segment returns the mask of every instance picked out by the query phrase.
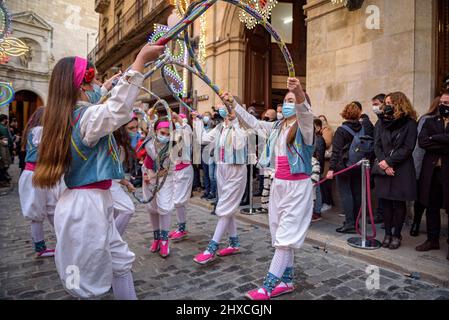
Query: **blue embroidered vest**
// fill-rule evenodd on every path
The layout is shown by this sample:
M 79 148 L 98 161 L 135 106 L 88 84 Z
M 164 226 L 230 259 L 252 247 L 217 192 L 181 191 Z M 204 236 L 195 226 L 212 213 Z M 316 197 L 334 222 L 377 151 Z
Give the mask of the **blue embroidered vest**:
M 314 145 L 308 145 L 304 144 L 303 136 L 299 127 L 296 133 L 294 145 L 287 145 L 287 151 L 286 149 L 291 174 L 297 174 L 301 173 L 311 175 L 312 173 L 312 158 L 314 149 Z M 262 153 L 259 162 L 261 166 L 266 167 L 274 168 L 274 147 L 277 141 L 281 127 L 282 121 L 277 121 L 271 131 L 270 136 Z
M 34 136 L 32 132 L 30 132 L 27 137 L 26 153 L 25 162 L 34 163 L 38 162 L 37 161 L 38 151 L 38 146 L 33 144 L 33 136 Z
M 65 182 L 68 188 L 73 188 L 107 180 L 123 179 L 124 175 L 116 142 L 112 134 L 101 138 L 95 146 L 91 147 L 87 146 L 82 142 L 82 138 L 80 132 L 80 121 L 87 107 L 79 107 L 73 113 L 73 119 L 76 119 L 72 127 L 71 146 L 71 163 L 69 168 L 64 177 Z

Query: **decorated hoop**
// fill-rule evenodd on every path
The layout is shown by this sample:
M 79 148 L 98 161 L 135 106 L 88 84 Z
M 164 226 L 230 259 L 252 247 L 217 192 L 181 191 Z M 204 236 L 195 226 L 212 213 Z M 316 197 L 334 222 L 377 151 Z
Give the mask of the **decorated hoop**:
M 173 147 L 173 142 L 171 138 L 167 150 L 159 152 L 156 161 L 156 181 L 154 185 L 150 190 L 150 195 L 147 200 L 142 197 L 136 192 L 132 193 L 135 199 L 140 203 L 145 204 L 151 202 L 154 198 L 159 190 L 163 187 L 167 178 L 171 165 L 170 157 L 171 151 Z M 151 91 L 143 87 L 139 88 L 157 99 L 155 105 L 154 103 L 153 108 L 157 108 L 158 105 L 162 105 L 166 111 L 169 124 L 170 137 L 173 137 L 173 125 L 172 121 L 171 110 L 167 102 L 161 98 Z M 146 113 L 140 109 L 133 109 L 134 112 L 142 115 L 144 120 L 147 123 L 149 130 L 152 125 L 151 121 L 147 117 Z M 137 151 L 137 152 L 144 148 L 146 143 L 153 143 L 155 138 L 154 132 L 153 134 L 149 134 L 148 138 L 144 141 Z M 166 167 L 163 166 L 166 164 Z M 160 172 L 165 171 L 162 173 Z
M 8 105 L 14 99 L 15 93 L 15 92 L 11 84 L 10 83 L 0 82 L 0 109 Z
M 178 91 L 166 78 L 174 76 L 166 70 L 176 70 L 176 68 L 166 69 L 166 65 L 177 65 L 188 70 L 197 76 L 207 84 L 217 95 L 221 96 L 222 91 L 206 74 L 199 63 L 192 46 L 187 27 L 196 19 L 204 13 L 207 9 L 219 0 L 200 0 L 191 3 L 187 10 L 183 19 L 171 29 L 167 31 L 164 35 L 159 34 L 157 39 L 154 43 L 160 45 L 166 45 L 171 39 L 175 38 L 182 32 L 184 32 L 184 40 L 189 54 L 194 64 L 194 68 L 166 56 L 156 62 L 153 68 L 145 76 L 146 78 L 152 75 L 157 70 L 162 68 L 161 72 L 164 82 L 177 101 L 183 106 L 192 111 L 192 107 L 187 105 L 178 95 Z M 266 29 L 275 40 L 279 47 L 285 59 L 290 77 L 295 77 L 295 70 L 293 61 L 289 51 L 285 43 L 269 22 L 259 13 L 247 4 L 237 0 L 221 0 L 238 7 L 255 19 Z

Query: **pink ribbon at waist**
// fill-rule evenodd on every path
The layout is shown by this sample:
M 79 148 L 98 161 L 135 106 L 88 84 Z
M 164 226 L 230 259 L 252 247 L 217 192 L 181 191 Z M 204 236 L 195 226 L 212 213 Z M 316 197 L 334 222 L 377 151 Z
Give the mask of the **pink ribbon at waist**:
M 32 162 L 26 162 L 25 166 L 25 170 L 32 171 L 34 172 L 36 167 L 36 163 Z
M 286 156 L 279 156 L 277 157 L 276 158 L 276 167 L 275 178 L 282 180 L 286 180 L 293 181 L 301 180 L 310 179 L 310 176 L 306 174 L 302 173 L 296 174 L 292 174 L 290 170 L 290 166 L 288 162 L 288 157 Z
M 150 156 L 146 155 L 144 161 L 144 165 L 147 169 L 152 170 L 153 170 L 154 165 L 154 161 L 153 160 Z
M 93 189 L 108 190 L 111 188 L 112 184 L 112 180 L 105 180 L 103 181 L 97 182 L 82 186 L 71 188 L 69 189 L 76 189 L 74 190 L 85 189 Z
M 176 164 L 175 169 L 175 171 L 180 171 L 190 166 L 192 164 L 189 162 L 182 162 L 178 164 Z

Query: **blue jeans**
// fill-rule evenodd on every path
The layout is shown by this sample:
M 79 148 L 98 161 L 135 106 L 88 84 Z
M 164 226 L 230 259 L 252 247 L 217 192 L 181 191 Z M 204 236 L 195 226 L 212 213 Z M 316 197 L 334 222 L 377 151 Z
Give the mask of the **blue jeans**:
M 208 166 L 209 168 L 209 174 L 210 188 L 210 192 L 211 194 L 216 196 L 217 195 L 217 191 L 216 172 L 216 164 L 217 163 L 213 162 Z
M 314 188 L 315 190 L 316 198 L 314 204 L 313 212 L 319 214 L 321 214 L 322 204 L 322 199 L 320 187 L 319 185 Z
M 209 167 L 211 166 L 207 165 L 204 161 L 202 161 L 203 177 L 204 195 L 208 195 L 211 191 L 211 184 L 209 174 Z

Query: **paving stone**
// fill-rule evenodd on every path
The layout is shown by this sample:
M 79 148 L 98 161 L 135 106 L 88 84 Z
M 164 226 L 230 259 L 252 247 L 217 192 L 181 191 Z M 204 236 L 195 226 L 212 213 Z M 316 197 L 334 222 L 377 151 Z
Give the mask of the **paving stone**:
M 148 250 L 152 239 L 152 232 L 145 206 L 136 203 L 137 209 L 123 237 L 137 257 L 133 267 L 135 289 L 139 299 L 159 300 L 164 299 L 183 299 L 187 300 L 208 299 L 230 300 L 243 299 L 246 292 L 261 285 L 270 265 L 274 253 L 268 229 L 238 221 L 237 225 L 244 254 L 223 258 L 218 258 L 210 265 L 202 266 L 193 262 L 194 255 L 204 249 L 209 242 L 218 218 L 209 214 L 208 206 L 196 205 L 192 203 L 187 206 L 190 237 L 180 243 L 171 243 L 171 255 L 164 260 L 157 254 L 150 254 Z M 401 274 L 381 268 L 381 290 L 366 290 L 365 279 L 369 276 L 365 273 L 366 263 L 336 252 L 324 253 L 315 249 L 306 243 L 301 249 L 295 251 L 295 284 L 297 288 L 293 293 L 276 298 L 276 300 L 347 299 L 434 299 L 449 300 L 449 290 L 436 287 L 426 282 L 404 278 Z M 22 216 L 18 200 L 17 187 L 8 194 L 0 197 L 0 209 L 8 207 L 8 211 L 2 210 L 0 217 L 0 299 L 43 299 L 72 300 L 76 299 L 65 291 L 56 270 L 54 259 L 35 260 L 29 233 L 29 223 Z M 55 236 L 51 228 L 45 223 L 45 234 L 48 244 L 55 245 Z M 115 299 L 111 291 L 94 300 L 106 300 Z M 228 245 L 225 236 L 220 244 Z M 9 171 L 16 170 L 13 165 Z

